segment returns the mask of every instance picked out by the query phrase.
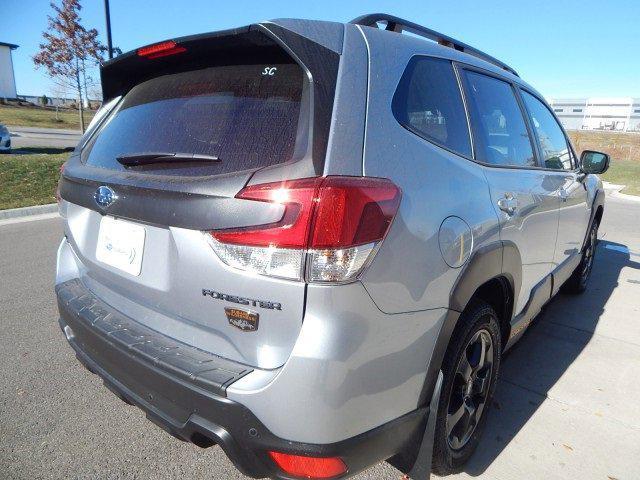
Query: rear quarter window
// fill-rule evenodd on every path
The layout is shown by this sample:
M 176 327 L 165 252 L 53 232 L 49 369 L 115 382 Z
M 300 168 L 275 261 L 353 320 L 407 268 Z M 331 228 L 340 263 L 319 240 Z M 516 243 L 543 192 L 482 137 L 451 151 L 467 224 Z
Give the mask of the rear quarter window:
M 417 56 L 411 59 L 402 77 L 393 99 L 392 108 L 394 115 L 400 124 L 415 134 L 433 143 L 466 157 L 471 157 L 471 146 L 467 121 L 462 98 L 452 64 L 449 60 Z
M 215 156 L 221 159 L 219 163 L 203 164 L 167 163 L 134 168 L 163 174 L 196 175 L 221 174 L 264 167 L 292 160 L 297 139 L 303 87 L 303 71 L 297 64 L 219 66 L 161 76 L 141 83 L 130 90 L 98 133 L 87 144 L 81 156 L 88 165 L 118 170 L 125 169 L 116 161 L 116 157 L 150 152 L 189 153 Z

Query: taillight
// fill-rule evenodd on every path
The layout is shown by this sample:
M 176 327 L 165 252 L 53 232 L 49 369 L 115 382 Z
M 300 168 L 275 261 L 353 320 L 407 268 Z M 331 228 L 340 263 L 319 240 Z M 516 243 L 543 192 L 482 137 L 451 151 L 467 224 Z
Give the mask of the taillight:
M 277 452 L 269 452 L 269 454 L 280 469 L 287 474 L 296 477 L 312 479 L 323 479 L 334 478 L 347 472 L 346 466 L 340 458 L 334 457 L 310 457 L 294 455 Z
M 298 280 L 305 278 L 310 282 L 346 282 L 354 279 L 374 254 L 379 243 L 383 240 L 396 213 L 400 202 L 400 191 L 390 180 L 364 177 L 334 177 L 330 176 L 248 186 L 235 196 L 242 199 L 283 204 L 285 208 L 283 216 L 278 222 L 246 228 L 214 231 L 210 232 L 212 248 L 224 262 L 231 266 L 256 273 Z
M 185 52 L 187 49 L 179 45 L 173 41 L 167 41 L 145 47 L 139 48 L 137 51 L 137 56 L 144 57 L 149 59 L 153 59 Z

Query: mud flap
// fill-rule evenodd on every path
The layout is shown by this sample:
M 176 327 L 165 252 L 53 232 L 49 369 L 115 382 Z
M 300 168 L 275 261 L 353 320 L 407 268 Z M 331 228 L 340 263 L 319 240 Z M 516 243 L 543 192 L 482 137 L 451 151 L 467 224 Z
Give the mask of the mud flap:
M 408 475 L 412 480 L 429 480 L 431 474 L 432 460 L 435 432 L 435 428 L 441 391 L 443 380 L 443 372 L 439 371 L 436 383 L 430 403 L 428 419 L 423 438 L 414 464 Z

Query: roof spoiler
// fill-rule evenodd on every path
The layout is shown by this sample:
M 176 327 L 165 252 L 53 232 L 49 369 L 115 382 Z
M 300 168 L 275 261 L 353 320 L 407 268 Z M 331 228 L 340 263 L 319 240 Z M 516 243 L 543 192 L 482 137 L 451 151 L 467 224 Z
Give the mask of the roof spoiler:
M 353 19 L 350 23 L 370 27 L 379 28 L 378 23 L 386 23 L 385 30 L 400 33 L 405 31 L 424 38 L 431 40 L 440 44 L 471 55 L 495 65 L 511 73 L 516 76 L 519 76 L 515 70 L 504 63 L 489 55 L 456 39 L 428 28 L 401 18 L 386 14 L 380 13 L 368 14 Z
M 216 58 L 233 64 L 235 55 L 241 50 L 259 46 L 267 48 L 275 42 L 267 38 L 257 25 L 252 25 L 233 29 L 170 39 L 127 52 L 101 65 L 101 76 L 103 96 L 105 101 L 125 93 L 136 84 L 177 68 L 193 68 L 207 58 Z M 164 45 L 172 44 L 171 52 L 160 52 L 153 54 L 154 48 L 162 50 Z M 144 54 L 148 49 L 152 54 Z M 175 55 L 164 55 L 170 53 Z

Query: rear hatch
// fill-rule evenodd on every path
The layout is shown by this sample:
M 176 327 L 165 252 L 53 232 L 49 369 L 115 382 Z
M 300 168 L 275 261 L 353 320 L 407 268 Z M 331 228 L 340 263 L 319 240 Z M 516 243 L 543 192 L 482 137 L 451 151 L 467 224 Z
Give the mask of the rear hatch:
M 81 278 L 91 290 L 116 309 L 159 332 L 206 351 L 259 368 L 271 369 L 281 366 L 288 357 L 302 326 L 306 285 L 298 277 L 305 263 L 298 264 L 284 253 L 269 251 L 268 276 L 237 268 L 237 262 L 259 262 L 256 252 L 214 250 L 219 243 L 207 232 L 250 229 L 254 225 L 275 225 L 286 216 L 284 205 L 237 196 L 251 185 L 322 176 L 339 58 L 336 52 L 274 24 L 268 24 L 168 41 L 125 54 L 101 69 L 105 108 L 66 165 L 59 185 L 67 238 L 81 263 Z

